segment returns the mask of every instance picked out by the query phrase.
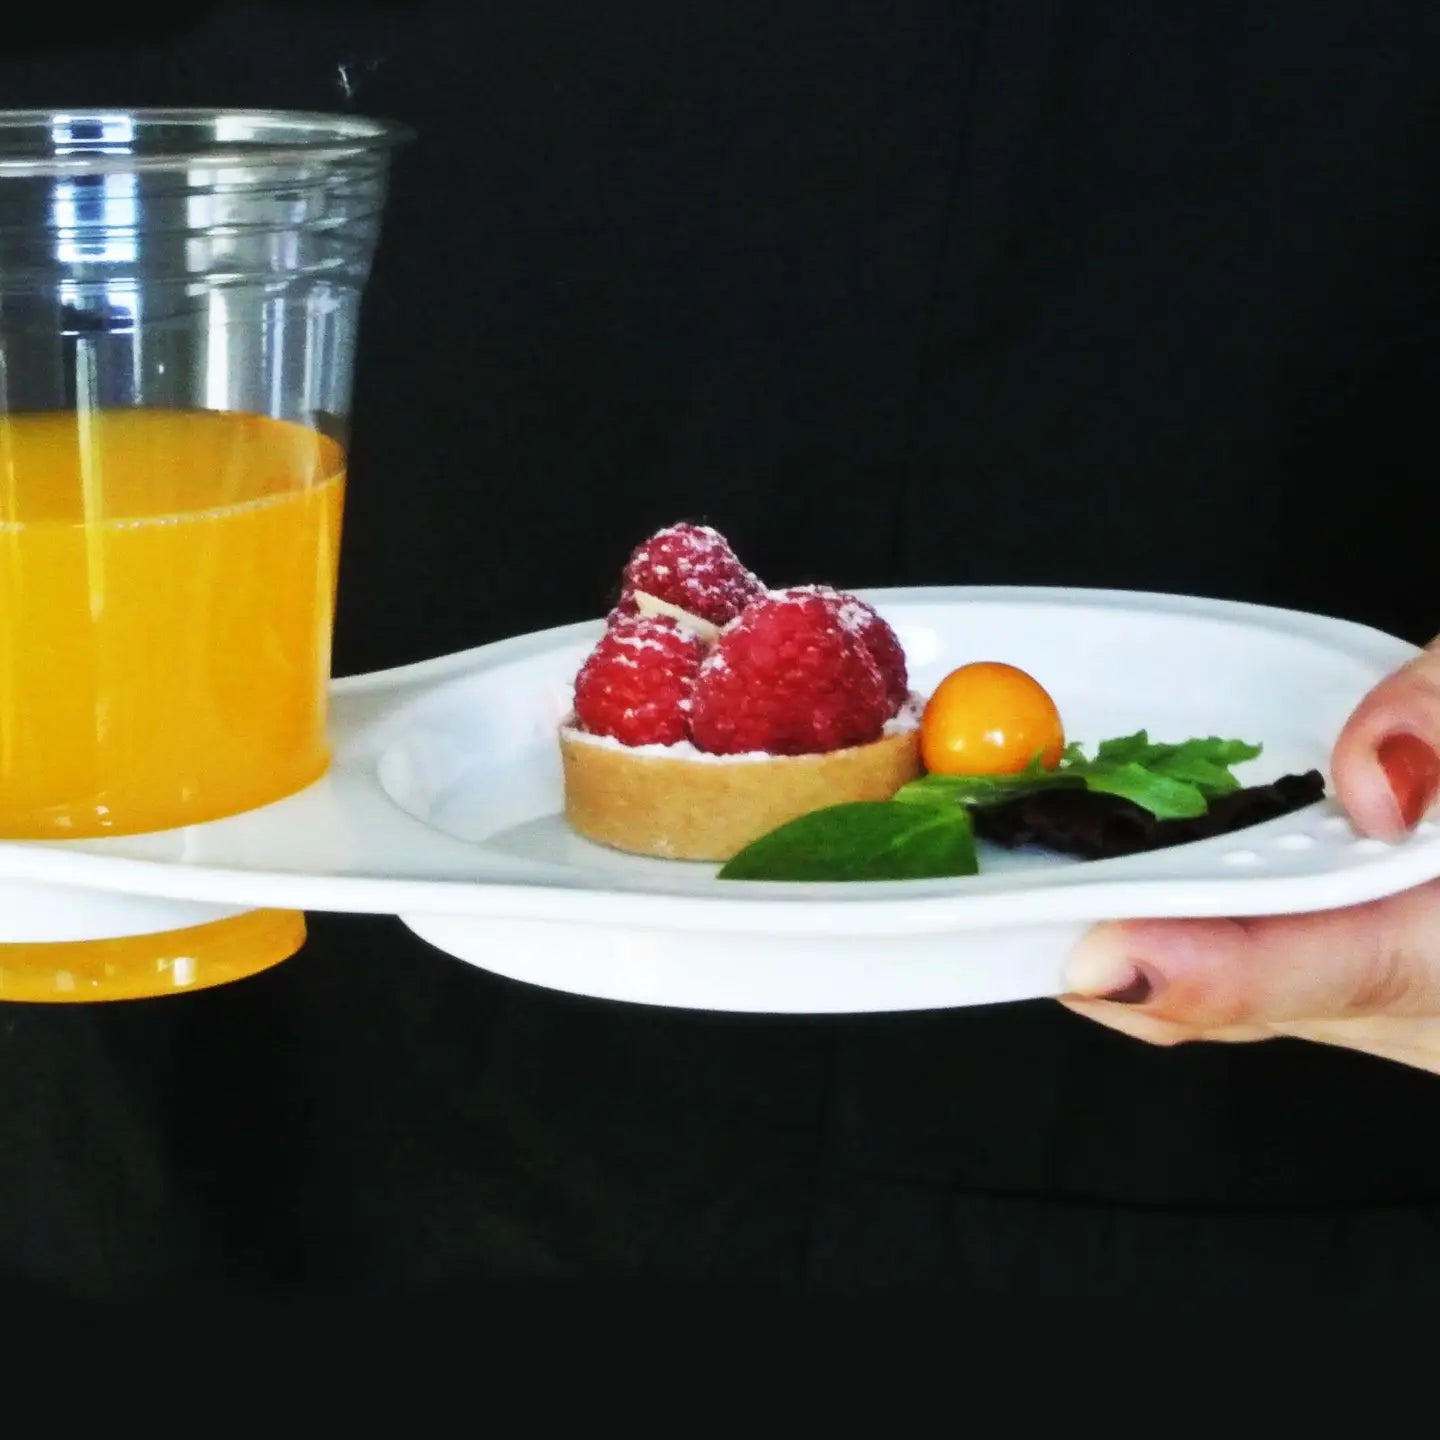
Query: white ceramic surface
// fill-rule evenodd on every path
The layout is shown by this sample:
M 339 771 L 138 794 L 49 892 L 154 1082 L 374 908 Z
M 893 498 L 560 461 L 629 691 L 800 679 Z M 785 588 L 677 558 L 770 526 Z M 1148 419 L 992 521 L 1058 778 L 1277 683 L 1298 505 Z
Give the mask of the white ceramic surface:
M 521 980 L 577 993 L 655 1004 L 740 1011 L 845 1012 L 945 1007 L 1057 994 L 1067 947 L 1095 920 L 1128 916 L 1260 914 L 1335 907 L 1395 892 L 1440 875 L 1440 828 L 1431 820 L 1393 846 L 1356 837 L 1333 800 L 1233 835 L 1134 857 L 1093 863 L 982 847 L 982 875 L 953 880 L 835 886 L 717 882 L 712 866 L 637 859 L 588 844 L 563 826 L 554 727 L 568 706 L 570 679 L 601 625 L 598 620 L 512 639 L 410 667 L 335 682 L 332 715 L 335 762 L 325 780 L 279 803 L 207 825 L 137 837 L 0 845 L 0 939 L 75 938 L 152 928 L 169 901 L 180 902 L 190 924 L 210 907 L 274 906 L 396 915 L 426 940 L 460 959 Z M 983 587 L 865 591 L 901 635 L 919 691 L 968 659 L 1003 659 L 1035 673 L 1057 699 L 1071 739 L 1088 743 L 1145 727 L 1157 741 L 1216 734 L 1263 742 L 1264 755 L 1237 771 L 1248 782 L 1325 764 L 1347 712 L 1372 684 L 1416 652 L 1412 645 L 1349 622 L 1241 604 L 1123 592 Z

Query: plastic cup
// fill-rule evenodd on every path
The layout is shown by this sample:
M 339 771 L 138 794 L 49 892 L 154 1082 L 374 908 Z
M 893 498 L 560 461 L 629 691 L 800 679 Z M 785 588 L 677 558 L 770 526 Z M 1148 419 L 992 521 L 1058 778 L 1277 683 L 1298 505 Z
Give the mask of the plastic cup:
M 325 725 L 359 307 L 380 228 L 391 153 L 408 132 L 389 123 L 353 116 L 279 112 L 103 110 L 84 112 L 0 112 L 0 839 L 58 841 L 166 830 L 214 820 L 281 799 L 322 777 L 329 763 Z M 292 955 L 304 941 L 303 915 L 251 911 L 159 933 L 0 946 L 0 999 L 105 999 L 171 993 L 240 978 Z

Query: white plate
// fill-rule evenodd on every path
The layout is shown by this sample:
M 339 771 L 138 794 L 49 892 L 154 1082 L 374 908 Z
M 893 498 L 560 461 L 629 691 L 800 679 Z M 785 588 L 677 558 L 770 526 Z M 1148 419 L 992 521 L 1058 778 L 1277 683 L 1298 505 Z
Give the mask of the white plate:
M 691 1008 L 780 1012 L 855 1012 L 956 1006 L 1059 994 L 1065 952 L 1091 921 L 1129 916 L 1256 914 L 1336 907 L 1395 892 L 1440 875 L 1440 827 L 1429 821 L 1397 845 L 1358 838 L 1332 800 L 1237 834 L 1123 859 L 1092 862 L 982 848 L 979 877 L 839 886 L 717 882 L 713 866 L 633 859 L 579 840 L 562 824 L 555 724 L 568 706 L 570 680 L 601 626 L 598 620 L 521 637 L 417 665 L 337 682 L 333 692 L 334 765 L 327 778 L 288 800 L 212 824 L 132 838 L 0 845 L 0 940 L 80 938 L 158 928 L 170 904 L 180 924 L 227 907 L 265 906 L 396 915 L 417 934 L 459 959 L 535 984 L 588 995 Z M 1214 733 L 1263 742 L 1264 754 L 1237 772 L 1249 783 L 1326 764 L 1343 719 L 1370 686 L 1417 651 L 1410 644 L 1353 623 L 1243 604 L 1123 592 L 989 587 L 866 591 L 897 629 L 920 691 L 966 660 L 1000 658 L 1032 671 L 1056 697 L 1070 738 L 1087 743 L 1146 727 L 1160 741 Z

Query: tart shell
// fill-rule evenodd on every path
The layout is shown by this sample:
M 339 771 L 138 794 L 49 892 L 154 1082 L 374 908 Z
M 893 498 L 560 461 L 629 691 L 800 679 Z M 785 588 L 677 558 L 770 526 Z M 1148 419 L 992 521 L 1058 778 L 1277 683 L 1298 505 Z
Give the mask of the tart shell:
M 668 755 L 663 747 L 630 748 L 602 742 L 565 726 L 559 735 L 564 781 L 564 815 L 571 827 L 586 839 L 632 854 L 666 859 L 723 862 L 763 834 L 803 814 L 835 803 L 888 800 L 900 786 L 922 774 L 918 729 L 899 730 L 864 745 L 823 753 L 792 756 L 708 756 L 689 751 Z

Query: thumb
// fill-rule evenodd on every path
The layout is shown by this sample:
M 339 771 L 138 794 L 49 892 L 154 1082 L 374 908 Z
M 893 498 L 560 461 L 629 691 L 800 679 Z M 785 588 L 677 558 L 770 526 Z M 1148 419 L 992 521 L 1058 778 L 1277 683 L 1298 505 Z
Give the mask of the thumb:
M 1249 919 L 1121 921 L 1096 926 L 1071 954 L 1065 978 L 1072 997 L 1109 1000 L 1130 1008 L 1128 1012 L 1203 1030 L 1367 1015 L 1440 1016 L 1440 880 L 1385 899 L 1327 912 Z
M 1394 840 L 1413 827 L 1434 802 L 1440 782 L 1440 643 L 1439 639 L 1374 687 L 1353 711 L 1334 745 L 1331 768 L 1339 801 L 1361 833 Z

